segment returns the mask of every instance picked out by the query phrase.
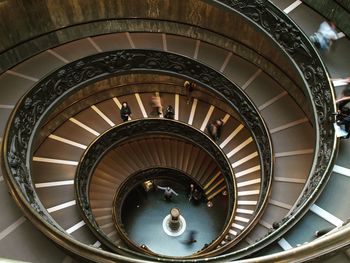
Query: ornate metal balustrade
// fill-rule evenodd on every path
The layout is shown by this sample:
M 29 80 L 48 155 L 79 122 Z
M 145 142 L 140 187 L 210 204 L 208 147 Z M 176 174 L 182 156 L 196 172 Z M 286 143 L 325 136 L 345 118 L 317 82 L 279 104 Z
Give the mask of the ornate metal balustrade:
M 229 229 L 235 216 L 235 209 L 237 200 L 236 183 L 231 164 L 224 153 L 217 144 L 206 135 L 200 131 L 184 123 L 170 120 L 169 119 L 144 119 L 126 122 L 114 127 L 101 134 L 85 151 L 76 172 L 75 183 L 76 198 L 85 220 L 88 224 L 92 232 L 107 246 L 114 250 L 118 251 L 113 243 L 103 232 L 96 221 L 91 210 L 89 193 L 90 185 L 95 169 L 104 155 L 114 148 L 123 143 L 140 139 L 145 138 L 150 135 L 170 136 L 171 138 L 184 140 L 195 145 L 205 151 L 217 164 L 222 176 L 224 177 L 228 193 L 229 206 L 228 215 L 223 231 L 212 244 L 202 251 L 204 252 L 218 245 L 225 236 Z
M 126 198 L 135 187 L 143 182 L 150 180 L 159 180 L 172 181 L 175 179 L 178 183 L 178 181 L 182 181 L 183 185 L 187 185 L 188 181 L 194 181 L 192 177 L 188 174 L 186 174 L 182 171 L 172 168 L 154 167 L 139 171 L 138 171 L 128 177 L 128 179 L 123 182 L 116 191 L 113 202 L 112 210 L 114 223 L 118 233 L 122 238 L 127 243 L 137 251 L 145 252 L 148 254 L 159 256 L 159 255 L 153 253 L 149 250 L 144 250 L 139 246 L 138 246 L 129 238 L 127 233 L 124 227 L 125 224 L 122 219 L 123 207 Z M 197 186 L 200 186 L 199 182 L 196 182 Z
M 74 249 L 89 258 L 87 251 L 96 253 L 102 258 L 123 258 L 115 255 L 100 253 L 96 250 L 78 247 L 78 245 L 51 226 L 55 224 L 51 218 L 42 207 L 34 191 L 30 176 L 30 166 L 32 150 L 31 145 L 42 121 L 50 110 L 68 93 L 91 81 L 105 77 L 109 74 L 120 74 L 129 70 L 141 71 L 154 70 L 172 71 L 177 74 L 184 75 L 207 86 L 211 86 L 219 93 L 223 94 L 243 116 L 247 114 L 245 119 L 251 129 L 256 129 L 262 158 L 272 159 L 268 153 L 271 147 L 265 136 L 266 130 L 263 124 L 259 120 L 257 113 L 247 100 L 239 107 L 239 101 L 244 98 L 231 82 L 220 80 L 220 75 L 210 73 L 210 69 L 197 68 L 193 62 L 187 63 L 187 59 L 160 52 L 146 52 L 134 50 L 132 51 L 122 51 L 93 57 L 93 62 L 84 59 L 68 65 L 42 81 L 23 98 L 17 106 L 7 128 L 3 145 L 4 166 L 5 176 L 9 176 L 10 184 L 14 195 L 18 202 L 27 207 L 25 212 L 29 215 L 29 211 L 34 211 L 38 213 L 32 219 L 42 223 L 40 229 L 47 228 L 60 240 L 60 245 L 67 247 L 61 240 L 67 241 L 75 245 Z M 289 228 L 293 226 L 319 194 L 327 181 L 335 154 L 336 139 L 333 130 L 331 113 L 335 111 L 334 96 L 331 86 L 328 80 L 328 74 L 317 53 L 312 46 L 308 39 L 293 22 L 270 2 L 262 0 L 231 0 L 207 1 L 218 5 L 228 12 L 235 12 L 244 16 L 262 30 L 284 50 L 293 61 L 305 80 L 305 89 L 308 93 L 310 103 L 313 107 L 315 117 L 313 121 L 316 129 L 315 156 L 309 180 L 301 198 L 289 216 L 280 223 L 280 227 L 264 239 L 253 245 L 250 249 L 217 257 L 212 257 L 211 260 L 222 260 L 226 258 L 236 258 L 253 253 L 280 236 Z M 271 168 L 264 159 L 264 175 L 272 172 Z M 343 231 L 336 237 L 343 242 Z M 300 248 L 300 256 L 305 256 L 305 251 Z M 297 258 L 297 254 L 290 258 Z
M 271 229 L 270 233 L 264 238 L 247 249 L 242 250 L 224 255 L 223 257 L 229 256 L 236 258 L 251 254 L 253 251 L 257 251 L 275 240 L 282 235 L 296 223 L 308 209 L 318 196 L 328 180 L 333 164 L 337 148 L 336 145 L 336 138 L 333 127 L 333 120 L 332 113 L 336 110 L 334 92 L 330 83 L 328 73 L 320 57 L 306 35 L 302 32 L 294 22 L 279 9 L 270 2 L 263 0 L 249 0 L 245 1 L 233 0 L 216 0 L 215 3 L 228 11 L 229 10 L 239 13 L 255 24 L 273 40 L 279 44 L 281 48 L 285 51 L 303 76 L 305 83 L 305 89 L 308 93 L 309 101 L 313 108 L 314 116 L 313 122 L 316 129 L 316 137 L 314 158 L 312 167 L 308 181 L 297 203 L 290 212 L 289 215 L 276 224 L 278 229 Z
M 56 239 L 61 245 L 69 249 L 64 241 L 69 239 L 42 206 L 35 192 L 31 177 L 31 162 L 33 150 L 32 143 L 49 113 L 67 96 L 92 82 L 118 74 L 126 74 L 130 72 L 147 72 L 167 74 L 171 74 L 197 82 L 202 86 L 208 89 L 230 105 L 241 115 L 245 124 L 251 131 L 254 138 L 257 143 L 261 165 L 262 179 L 261 189 L 262 197 L 258 205 L 262 207 L 269 193 L 272 179 L 272 146 L 268 131 L 259 113 L 251 101 L 236 85 L 214 70 L 190 59 L 185 57 L 160 51 L 138 50 L 122 50 L 118 51 L 102 53 L 81 59 L 75 62 L 66 65 L 42 80 L 26 94 L 22 98 L 16 106 L 7 127 L 3 145 L 4 173 L 7 177 L 14 196 L 18 201 L 27 214 L 32 213 L 32 219 L 42 224 L 42 229 L 46 228 L 52 232 L 53 226 L 60 231 L 55 231 Z

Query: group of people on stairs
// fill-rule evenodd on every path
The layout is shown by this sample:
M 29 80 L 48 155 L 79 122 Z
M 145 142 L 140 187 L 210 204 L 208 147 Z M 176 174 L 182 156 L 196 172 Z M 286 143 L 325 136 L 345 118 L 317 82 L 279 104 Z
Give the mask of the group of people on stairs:
M 174 119 L 175 115 L 175 111 L 172 105 L 168 105 L 165 110 L 164 115 L 163 114 L 163 107 L 161 101 L 160 95 L 154 95 L 151 99 L 151 103 L 152 111 L 149 115 L 154 116 L 163 117 L 167 119 Z M 218 141 L 220 139 L 222 128 L 224 124 L 223 119 L 215 120 L 207 125 L 206 129 L 209 135 L 214 141 Z M 132 113 L 128 104 L 125 100 L 122 104 L 120 111 L 120 116 L 123 122 L 125 122 L 131 119 Z M 189 104 L 192 100 L 192 93 L 196 87 L 196 84 L 185 80 L 184 85 L 187 99 L 186 103 Z
M 159 96 L 153 96 L 151 102 L 152 109 L 153 109 L 150 115 L 153 116 L 163 117 L 169 119 L 174 119 L 175 113 L 175 111 L 172 105 L 168 105 L 163 116 L 163 108 L 161 102 L 161 100 Z M 120 116 L 123 122 L 127 121 L 131 118 L 132 114 L 131 110 L 127 102 L 124 101 L 120 110 Z

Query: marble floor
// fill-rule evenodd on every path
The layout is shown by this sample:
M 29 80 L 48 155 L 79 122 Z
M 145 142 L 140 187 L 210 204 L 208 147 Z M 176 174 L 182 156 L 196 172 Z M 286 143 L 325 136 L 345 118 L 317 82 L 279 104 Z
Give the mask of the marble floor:
M 178 197 L 174 195 L 171 201 L 165 201 L 163 197 L 163 191 L 159 190 L 151 191 L 147 193 L 140 188 L 136 191 L 131 192 L 123 206 L 128 208 L 123 210 L 123 223 L 129 238 L 133 240 L 138 246 L 145 245 L 154 252 L 159 254 L 171 256 L 188 256 L 200 250 L 207 244 L 211 243 L 223 229 L 225 223 L 227 212 L 227 197 L 220 195 L 213 202 L 213 206 L 209 208 L 204 199 L 197 203 L 189 202 L 187 194 L 187 187 L 172 181 L 170 186 L 178 193 Z M 169 236 L 163 229 L 162 223 L 164 218 L 170 213 L 170 209 L 175 207 L 179 208 L 182 215 L 186 222 L 186 230 L 180 236 Z M 191 231 L 195 233 L 195 238 L 198 242 L 190 243 L 188 242 Z

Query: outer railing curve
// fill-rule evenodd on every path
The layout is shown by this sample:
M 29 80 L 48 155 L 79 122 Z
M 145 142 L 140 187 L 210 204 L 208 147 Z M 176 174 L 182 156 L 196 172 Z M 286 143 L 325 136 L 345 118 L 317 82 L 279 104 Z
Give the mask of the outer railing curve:
M 244 252 L 228 254 L 220 257 L 213 257 L 212 260 L 219 259 L 241 257 L 259 249 L 277 238 L 296 223 L 306 211 L 308 207 L 317 197 L 327 181 L 334 160 L 336 149 L 336 140 L 332 125 L 332 118 L 331 113 L 335 111 L 334 94 L 328 79 L 328 74 L 320 58 L 308 39 L 293 22 L 270 2 L 262 0 L 223 0 L 210 2 L 221 6 L 224 10 L 242 15 L 252 22 L 281 47 L 294 63 L 296 67 L 304 78 L 305 88 L 309 96 L 309 101 L 313 108 L 314 116 L 313 122 L 316 130 L 315 155 L 309 179 L 301 197 L 292 211 L 280 224 L 279 228 Z M 11 174 L 15 187 L 23 192 L 20 198 L 29 202 L 29 206 L 43 217 L 46 222 L 53 223 L 52 219 L 43 211 L 33 189 L 30 179 L 30 161 L 31 151 L 30 144 L 33 139 L 35 131 L 38 127 L 41 119 L 49 109 L 51 104 L 55 104 L 77 83 L 87 82 L 95 78 L 117 73 L 117 69 L 132 70 L 129 63 L 130 57 L 125 53 L 119 53 L 99 61 L 103 68 L 101 72 L 86 64 L 84 60 L 72 64 L 70 68 L 66 68 L 70 77 L 64 81 L 56 76 L 56 81 L 47 78 L 41 83 L 41 91 L 45 90 L 48 95 L 47 100 L 41 100 L 38 90 L 29 92 L 16 108 L 16 112 L 12 116 L 4 140 L 3 149 L 5 161 L 5 174 Z M 188 76 L 206 86 L 213 82 L 223 85 L 227 83 L 218 81 L 212 74 L 197 74 L 195 68 Z M 237 107 L 239 112 L 246 114 L 250 129 L 254 127 L 254 117 L 249 111 L 248 105 L 243 104 L 243 108 Z M 156 56 L 150 59 L 146 69 L 150 70 L 156 64 L 163 65 L 163 60 Z M 166 71 L 171 69 L 180 74 L 184 73 L 183 68 L 174 62 L 170 68 L 162 68 Z M 230 98 L 232 94 L 231 89 L 217 87 L 218 92 Z M 67 72 L 63 69 L 59 75 L 66 77 Z M 240 100 L 232 100 L 236 104 Z M 136 58 L 142 61 L 142 56 Z
M 178 55 L 166 52 L 143 50 L 122 50 L 97 54 L 79 60 L 66 65 L 52 73 L 37 84 L 23 96 L 16 106 L 9 120 L 7 127 L 3 145 L 4 173 L 8 180 L 15 197 L 27 213 L 31 211 L 36 221 L 41 221 L 50 233 L 45 234 L 52 236 L 52 226 L 57 229 L 55 240 L 68 249 L 64 244 L 65 234 L 43 207 L 35 192 L 31 176 L 31 162 L 33 151 L 32 144 L 41 126 L 50 112 L 67 96 L 92 82 L 118 74 L 126 74 L 130 72 L 158 72 L 177 75 L 197 82 L 224 100 L 236 110 L 241 116 L 246 125 L 251 131 L 257 143 L 261 165 L 262 177 L 262 192 L 265 196 L 259 205 L 263 206 L 270 189 L 272 177 L 272 145 L 267 128 L 255 106 L 239 87 L 214 70 L 188 58 Z
M 287 216 L 279 222 L 276 222 L 277 229 L 273 229 L 263 238 L 248 248 L 227 254 L 223 257 L 231 256 L 237 258 L 250 254 L 266 246 L 281 236 L 297 222 L 307 211 L 309 207 L 317 198 L 325 186 L 331 172 L 337 149 L 337 142 L 333 126 L 333 118 L 332 113 L 336 111 L 334 91 L 330 82 L 327 70 L 320 57 L 309 39 L 295 23 L 290 18 L 274 5 L 270 2 L 266 0 L 249 0 L 245 1 L 235 0 L 218 0 L 210 1 L 228 11 L 232 11 L 244 16 L 266 34 L 279 45 L 294 63 L 304 80 L 305 87 L 303 88 L 308 94 L 309 102 L 313 109 L 313 121 L 316 133 L 315 150 L 313 162 L 309 177 L 301 195 Z
M 90 183 L 96 167 L 105 154 L 122 143 L 135 139 L 139 139 L 154 134 L 170 136 L 174 138 L 178 138 L 192 143 L 207 153 L 217 164 L 222 176 L 224 177 L 228 192 L 229 206 L 228 218 L 226 218 L 226 222 L 222 232 L 225 233 L 219 235 L 203 252 L 218 245 L 227 233 L 234 218 L 237 199 L 236 183 L 232 167 L 225 154 L 218 145 L 202 132 L 184 123 L 172 120 L 155 118 L 157 119 L 149 118 L 148 119 L 134 120 L 123 123 L 109 129 L 95 139 L 88 147 L 85 151 L 80 161 L 76 171 L 75 182 L 75 187 L 76 199 L 82 212 L 82 215 L 94 234 L 106 245 L 112 249 L 115 249 L 115 245 L 109 239 L 100 229 L 92 213 L 90 203 Z

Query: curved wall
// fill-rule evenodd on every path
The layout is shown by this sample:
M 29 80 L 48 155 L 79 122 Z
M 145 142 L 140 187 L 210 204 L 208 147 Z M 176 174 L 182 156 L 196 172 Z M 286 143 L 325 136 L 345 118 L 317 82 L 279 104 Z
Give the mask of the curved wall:
M 286 57 L 287 55 L 277 48 L 277 44 L 273 44 L 262 31 L 258 30 L 242 16 L 233 13 L 214 5 L 214 1 L 182 0 L 175 1 L 165 0 L 149 0 L 145 1 L 129 0 L 105 1 L 92 0 L 88 1 L 80 0 L 67 0 L 63 2 L 38 0 L 32 1 L 22 0 L 18 1 L 10 0 L 2 3 L 0 7 L 0 15 L 2 19 L 0 30 L 1 41 L 0 46 L 0 72 L 10 68 L 21 61 L 39 52 L 67 42 L 89 36 L 117 32 L 129 31 L 168 32 L 184 35 L 184 30 L 178 25 L 170 22 L 175 21 L 182 24 L 193 25 L 215 32 L 234 40 L 254 50 L 259 54 L 272 61 L 282 69 L 301 86 L 303 85 L 298 73 L 292 64 Z M 191 34 L 191 38 L 198 38 L 203 34 L 195 28 L 189 28 L 187 33 Z M 154 21 L 159 20 L 167 22 L 162 27 Z M 129 21 L 119 21 L 128 17 Z

